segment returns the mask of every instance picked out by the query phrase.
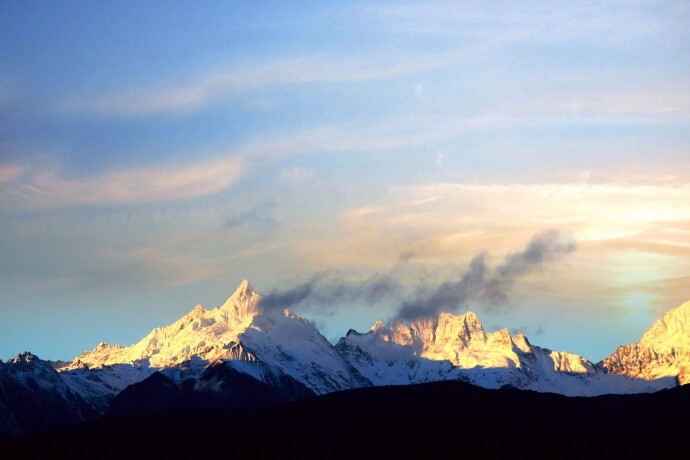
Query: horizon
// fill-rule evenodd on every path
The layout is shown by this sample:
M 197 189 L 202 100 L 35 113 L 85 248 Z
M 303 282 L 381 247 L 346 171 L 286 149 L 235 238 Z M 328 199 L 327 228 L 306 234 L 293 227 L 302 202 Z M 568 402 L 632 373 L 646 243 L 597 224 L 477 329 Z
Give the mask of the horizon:
M 307 317 L 332 344 L 350 329 L 366 331 L 378 320 L 405 320 L 431 314 L 476 312 L 486 331 L 521 331 L 537 346 L 578 354 L 596 363 L 624 344 L 634 343 L 666 312 L 690 300 L 690 6 L 683 1 L 633 1 L 574 5 L 569 2 L 508 4 L 460 2 L 324 2 L 317 5 L 183 3 L 174 4 L 125 2 L 114 4 L 27 2 L 4 4 L 0 9 L 0 236 L 0 356 L 5 360 L 27 350 L 46 360 L 70 360 L 101 342 L 129 346 L 156 327 L 172 323 L 199 303 L 207 309 L 220 304 L 247 278 L 268 302 Z

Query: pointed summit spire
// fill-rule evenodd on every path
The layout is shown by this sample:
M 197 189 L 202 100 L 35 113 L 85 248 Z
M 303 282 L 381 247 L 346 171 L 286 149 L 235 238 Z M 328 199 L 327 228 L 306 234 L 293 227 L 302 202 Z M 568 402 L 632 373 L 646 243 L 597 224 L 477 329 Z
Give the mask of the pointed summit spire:
M 234 292 L 220 308 L 233 313 L 239 318 L 244 318 L 248 316 L 254 316 L 259 313 L 259 302 L 261 298 L 254 290 L 248 280 L 244 279 L 239 285 Z
M 255 292 L 252 286 L 248 280 L 247 279 L 243 279 L 243 280 L 239 285 L 233 294 L 232 297 L 238 297 L 243 295 L 246 296 L 251 296 L 251 294 Z

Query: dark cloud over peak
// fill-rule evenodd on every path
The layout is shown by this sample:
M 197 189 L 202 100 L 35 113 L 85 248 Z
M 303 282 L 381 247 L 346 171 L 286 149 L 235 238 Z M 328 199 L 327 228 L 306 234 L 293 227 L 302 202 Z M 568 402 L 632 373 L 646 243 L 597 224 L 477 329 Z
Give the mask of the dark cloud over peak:
M 418 290 L 415 295 L 401 303 L 397 314 L 397 318 L 410 320 L 422 316 L 433 316 L 443 311 L 454 312 L 465 306 L 471 301 L 478 301 L 490 308 L 508 304 L 515 284 L 520 279 L 544 267 L 547 263 L 575 250 L 575 243 L 571 238 L 563 237 L 559 230 L 547 230 L 533 236 L 524 250 L 508 254 L 500 265 L 491 271 L 486 265 L 486 252 L 481 252 L 473 258 L 467 271 L 460 279 L 446 281 L 434 287 Z
M 295 306 L 318 309 L 324 312 L 331 311 L 344 304 L 357 302 L 371 304 L 386 301 L 398 305 L 395 315 L 396 319 L 407 320 L 436 315 L 441 312 L 455 312 L 475 302 L 488 308 L 498 308 L 509 304 L 516 284 L 519 280 L 543 268 L 549 263 L 575 250 L 574 242 L 557 230 L 548 230 L 534 235 L 523 250 L 508 254 L 500 264 L 493 269 L 487 265 L 487 253 L 483 250 L 474 256 L 466 269 L 456 279 L 447 279 L 439 283 L 421 285 L 409 292 L 401 271 L 394 269 L 385 274 L 376 274 L 367 278 L 347 277 L 335 272 L 319 272 L 306 281 L 286 289 L 272 291 L 262 299 L 264 308 L 291 308 Z

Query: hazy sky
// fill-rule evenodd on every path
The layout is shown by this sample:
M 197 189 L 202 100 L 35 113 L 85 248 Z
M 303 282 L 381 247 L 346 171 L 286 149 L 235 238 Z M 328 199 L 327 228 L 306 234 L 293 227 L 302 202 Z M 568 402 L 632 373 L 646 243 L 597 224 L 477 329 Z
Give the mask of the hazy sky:
M 545 2 L 174 2 L 19 2 L 0 4 L 0 357 L 5 359 L 27 349 L 49 359 L 70 359 L 101 341 L 130 345 L 154 327 L 170 323 L 199 303 L 208 308 L 221 304 L 244 277 L 261 293 L 290 294 L 305 286 L 317 287 L 290 308 L 311 318 L 331 341 L 353 328 L 366 331 L 376 320 L 403 316 L 447 291 L 468 287 L 479 260 L 489 279 L 473 296 L 442 298 L 457 302 L 455 312 L 476 311 L 487 329 L 523 330 L 533 343 L 599 360 L 623 343 L 635 342 L 660 314 L 690 298 L 690 5 L 687 1 Z

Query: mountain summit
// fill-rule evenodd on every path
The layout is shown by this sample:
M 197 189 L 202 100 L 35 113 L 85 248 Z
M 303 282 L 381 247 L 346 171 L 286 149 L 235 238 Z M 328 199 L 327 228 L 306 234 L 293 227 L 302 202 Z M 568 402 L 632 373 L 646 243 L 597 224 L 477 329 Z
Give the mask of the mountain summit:
M 506 329 L 487 333 L 477 315 L 470 311 L 461 315 L 446 313 L 405 323 L 394 321 L 387 325 L 378 320 L 366 334 L 351 330 L 333 347 L 306 318 L 279 308 L 261 309 L 261 297 L 245 278 L 220 307 L 206 310 L 200 304 L 171 325 L 154 329 L 138 343 L 127 347 L 102 343 L 92 350 L 79 356 L 68 366 L 61 368 L 68 383 L 87 400 L 102 408 L 122 389 L 160 370 L 177 381 L 198 377 L 210 366 L 220 363 L 265 382 L 272 382 L 287 375 L 317 394 L 370 385 L 395 385 L 444 380 L 463 380 L 488 388 L 510 385 L 519 388 L 573 395 L 588 395 L 653 391 L 673 385 L 675 377 L 681 383 L 687 382 L 690 359 L 690 301 L 666 313 L 643 337 L 637 345 L 626 345 L 597 365 L 582 357 L 565 351 L 559 352 L 535 346 L 521 332 L 513 335 Z M 95 394 L 93 381 L 101 379 L 104 383 Z
M 240 322 L 255 316 L 260 313 L 260 304 L 261 296 L 256 293 L 248 280 L 244 279 L 240 284 L 235 291 L 225 302 L 220 308 L 222 310 L 232 314 L 240 320 Z
M 167 326 L 156 328 L 140 341 L 128 347 L 102 343 L 92 350 L 83 353 L 67 366 L 60 368 L 68 382 L 86 399 L 103 410 L 112 397 L 128 386 L 146 378 L 156 371 L 161 371 L 177 382 L 201 376 L 207 368 L 220 364 L 228 366 L 263 382 L 276 382 L 288 376 L 317 394 L 363 386 L 371 385 L 339 355 L 334 348 L 307 319 L 288 310 L 274 309 L 263 311 L 260 306 L 261 296 L 255 292 L 248 281 L 244 280 L 222 306 L 207 310 L 199 304 L 177 321 Z
M 580 356 L 564 351 L 555 351 L 533 345 L 523 333 L 512 334 L 506 329 L 488 333 L 474 312 L 457 315 L 445 313 L 404 323 L 396 320 L 388 324 L 378 321 L 365 334 L 351 330 L 334 346 L 305 318 L 286 309 L 261 307 L 261 298 L 245 279 L 222 305 L 208 310 L 199 304 L 171 325 L 156 328 L 140 341 L 127 347 L 102 343 L 69 362 L 47 363 L 27 352 L 0 365 L 0 387 L 13 388 L 26 400 L 61 409 L 72 422 L 114 410 L 151 410 L 168 407 L 216 407 L 220 400 L 225 407 L 239 407 L 293 401 L 311 395 L 370 386 L 403 385 L 455 379 L 487 388 L 511 387 L 573 396 L 650 392 L 686 383 L 690 380 L 690 301 L 666 313 L 636 344 L 621 347 L 597 365 Z M 30 432 L 35 420 L 22 421 L 21 408 L 4 402 L 0 393 L 0 433 Z
M 690 300 L 667 312 L 644 334 L 638 343 L 621 346 L 613 353 L 603 361 L 603 367 L 612 373 L 625 375 L 629 377 L 650 380 L 668 377 L 676 377 L 681 385 L 690 383 Z
M 488 388 L 497 388 L 506 385 L 518 388 L 569 395 L 593 395 L 607 393 L 644 392 L 659 389 L 668 382 L 650 382 L 625 378 L 608 374 L 583 357 L 567 352 L 558 352 L 532 345 L 522 332 L 512 336 L 507 328 L 487 334 L 475 312 L 468 312 L 463 315 L 444 314 L 412 321 L 409 325 L 396 321 L 386 325 L 379 321 L 365 334 L 351 330 L 336 346 L 340 354 L 375 385 L 400 385 L 441 380 L 461 380 Z

